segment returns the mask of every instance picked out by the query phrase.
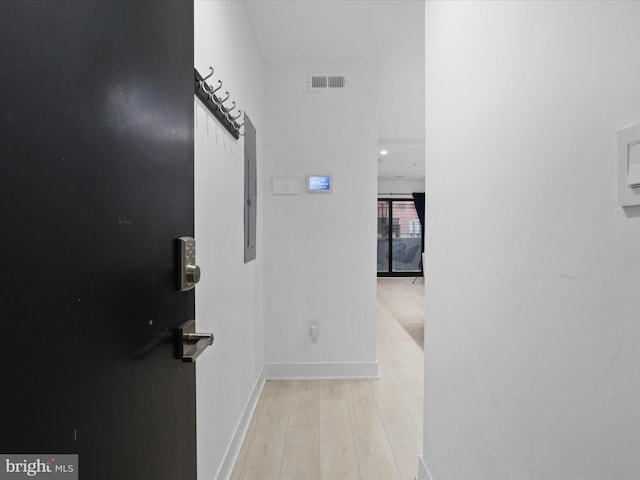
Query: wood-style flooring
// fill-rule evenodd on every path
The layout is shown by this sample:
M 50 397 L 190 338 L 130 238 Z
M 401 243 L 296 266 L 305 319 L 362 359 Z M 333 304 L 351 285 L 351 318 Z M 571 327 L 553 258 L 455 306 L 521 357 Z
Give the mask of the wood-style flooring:
M 414 480 L 417 473 L 418 458 L 422 451 L 423 399 L 423 350 L 424 283 L 421 277 L 412 285 L 413 278 L 379 278 L 377 294 L 377 342 L 380 380 L 349 380 L 267 381 L 232 473 L 232 480 L 308 479 L 337 480 L 384 480 L 399 479 Z

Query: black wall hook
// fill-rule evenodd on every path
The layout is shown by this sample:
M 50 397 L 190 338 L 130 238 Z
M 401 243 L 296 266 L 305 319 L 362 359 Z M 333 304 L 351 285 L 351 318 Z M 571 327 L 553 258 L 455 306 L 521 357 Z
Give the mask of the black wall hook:
M 194 84 L 194 90 L 196 95 L 200 100 L 229 133 L 236 139 L 239 139 L 240 133 L 236 123 L 230 121 L 227 117 L 226 113 L 223 113 L 211 97 L 215 95 L 208 93 L 213 91 L 207 84 L 199 72 L 194 67 L 194 73 L 195 77 Z M 220 81 L 220 87 L 222 84 Z

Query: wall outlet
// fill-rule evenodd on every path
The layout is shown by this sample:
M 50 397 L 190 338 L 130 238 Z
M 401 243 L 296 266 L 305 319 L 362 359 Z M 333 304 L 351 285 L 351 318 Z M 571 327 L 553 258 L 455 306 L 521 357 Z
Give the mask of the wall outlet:
M 317 319 L 309 319 L 308 326 L 309 324 L 309 333 L 311 337 L 312 343 L 316 343 L 318 342 L 319 332 L 319 320 Z

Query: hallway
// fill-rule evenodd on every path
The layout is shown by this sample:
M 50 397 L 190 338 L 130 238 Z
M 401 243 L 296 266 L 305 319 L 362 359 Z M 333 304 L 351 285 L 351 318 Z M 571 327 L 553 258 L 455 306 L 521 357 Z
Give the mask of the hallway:
M 379 278 L 377 285 L 377 345 L 380 380 L 327 380 L 267 381 L 250 425 L 231 478 L 235 480 L 298 479 L 354 480 L 359 479 L 414 479 L 417 472 L 418 458 L 422 451 L 423 362 L 422 331 L 424 313 L 424 283 L 422 278 L 412 285 L 412 278 Z

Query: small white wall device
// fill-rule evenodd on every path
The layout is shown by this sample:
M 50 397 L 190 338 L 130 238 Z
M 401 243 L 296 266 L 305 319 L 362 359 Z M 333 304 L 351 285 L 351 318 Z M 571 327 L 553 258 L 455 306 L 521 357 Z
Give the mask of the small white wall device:
M 300 187 L 300 177 L 297 175 L 290 175 L 287 174 L 283 175 L 276 175 L 272 176 L 272 189 L 273 195 L 298 195 Z
M 329 175 L 309 175 L 307 178 L 306 190 L 310 193 L 328 193 L 332 191 L 332 177 Z
M 640 124 L 618 131 L 618 202 L 620 206 L 625 206 L 640 205 Z

